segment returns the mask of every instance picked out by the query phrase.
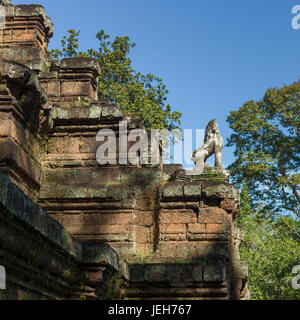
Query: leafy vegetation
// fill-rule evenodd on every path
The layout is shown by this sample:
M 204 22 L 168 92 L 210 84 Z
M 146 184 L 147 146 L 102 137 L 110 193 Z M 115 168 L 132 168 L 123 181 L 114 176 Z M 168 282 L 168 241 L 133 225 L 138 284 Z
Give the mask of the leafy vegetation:
M 281 216 L 275 219 L 266 218 L 262 214 L 251 209 L 250 200 L 247 185 L 245 183 L 241 193 L 241 201 L 239 213 L 236 224 L 244 230 L 245 235 L 245 239 L 241 247 L 241 260 L 248 262 L 249 272 L 249 279 L 248 284 L 251 295 L 251 299 L 258 300 L 265 300 L 300 299 L 300 290 L 296 290 L 292 288 L 292 280 L 295 275 L 292 274 L 293 267 L 300 264 L 300 222 L 289 216 L 285 217 Z
M 227 146 L 234 146 L 236 159 L 229 167 L 233 183 L 242 187 L 239 215 L 235 223 L 244 230 L 245 240 L 241 248 L 241 258 L 249 264 L 249 288 L 252 299 L 300 299 L 300 291 L 292 288 L 293 267 L 300 264 L 300 203 L 299 190 L 300 176 L 299 172 L 300 148 L 300 81 L 279 88 L 269 88 L 260 101 L 248 101 L 236 111 L 232 111 L 226 120 L 234 131 L 228 140 Z
M 129 36 L 117 37 L 111 42 L 110 37 L 101 30 L 96 36 L 100 45 L 98 50 L 91 49 L 86 52 L 79 51 L 79 33 L 72 29 L 68 31 L 68 35 L 62 39 L 62 49 L 52 49 L 51 54 L 53 59 L 57 59 L 71 57 L 91 57 L 98 60 L 101 71 L 98 92 L 98 98 L 102 101 L 109 101 L 119 103 L 124 112 L 128 114 L 135 114 L 142 122 L 146 128 L 159 129 L 166 129 L 170 130 L 179 128 L 181 113 L 177 111 L 172 111 L 170 106 L 167 102 L 168 91 L 160 78 L 150 74 L 145 75 L 133 69 L 131 60 L 128 56 L 131 48 L 135 47 L 135 43 L 130 43 Z
M 122 293 L 122 289 L 124 285 L 124 281 L 119 274 L 113 274 L 109 273 L 108 275 L 105 275 L 103 283 L 97 287 L 96 292 L 97 300 L 123 300 L 124 298 L 123 294 Z
M 269 88 L 262 100 L 256 101 L 249 101 L 236 111 L 232 111 L 226 120 L 234 131 L 228 141 L 228 146 L 234 146 L 236 159 L 229 167 L 233 182 L 241 186 L 243 182 L 247 183 L 252 203 L 261 206 L 261 211 L 273 215 L 285 214 L 287 212 L 291 212 L 300 218 L 300 173 L 299 168 L 300 158 L 300 81 L 279 88 Z

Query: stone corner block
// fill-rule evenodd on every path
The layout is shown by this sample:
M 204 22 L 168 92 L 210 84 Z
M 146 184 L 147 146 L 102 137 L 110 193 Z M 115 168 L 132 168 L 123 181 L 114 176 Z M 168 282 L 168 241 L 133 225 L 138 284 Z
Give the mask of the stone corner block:
M 162 194 L 164 199 L 165 198 L 171 199 L 174 198 L 183 198 L 184 194 L 183 192 L 184 184 L 181 182 L 171 182 L 169 183 L 168 183 L 164 186 Z

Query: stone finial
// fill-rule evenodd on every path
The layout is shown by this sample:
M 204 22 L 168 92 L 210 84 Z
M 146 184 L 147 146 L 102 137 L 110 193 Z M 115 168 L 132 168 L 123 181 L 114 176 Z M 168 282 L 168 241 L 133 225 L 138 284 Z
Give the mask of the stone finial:
M 11 0 L 0 0 L 0 5 L 4 6 L 8 6 L 12 5 Z
M 100 69 L 99 64 L 97 60 L 93 58 L 81 57 L 83 58 L 66 58 L 62 59 L 60 64 L 60 68 L 59 68 L 61 72 L 69 71 L 74 72 L 74 70 L 87 71 L 89 71 L 93 73 L 95 77 L 99 76 L 100 72 L 101 72 Z
M 193 152 L 191 160 L 195 163 L 195 167 L 193 170 L 198 172 L 198 174 L 202 173 L 204 169 L 204 165 L 207 159 L 215 153 L 215 167 L 223 168 L 222 161 L 222 150 L 224 145 L 222 137 L 220 133 L 216 119 L 213 119 L 207 124 L 206 129 L 204 144 L 197 149 Z

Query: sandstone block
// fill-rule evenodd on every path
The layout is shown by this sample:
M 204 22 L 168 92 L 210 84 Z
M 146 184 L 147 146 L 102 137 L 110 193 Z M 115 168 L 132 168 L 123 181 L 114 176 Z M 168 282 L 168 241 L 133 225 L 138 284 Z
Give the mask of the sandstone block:
M 136 242 L 138 243 L 142 243 L 147 244 L 151 243 L 151 239 L 150 230 L 148 227 L 140 226 L 135 226 L 134 229 L 135 229 L 136 237 Z
M 84 71 L 89 70 L 93 72 L 96 77 L 100 74 L 101 71 L 97 60 L 92 58 L 64 58 L 66 59 L 62 59 L 60 66 L 60 71 L 73 69 L 76 70 L 82 70 Z
M 220 207 L 227 211 L 231 213 L 235 213 L 234 214 L 238 212 L 238 201 L 236 201 L 232 199 L 225 199 L 220 202 Z
M 226 232 L 225 225 L 223 224 L 207 224 L 206 227 L 206 231 L 209 233 L 224 233 Z
M 192 275 L 194 280 L 198 282 L 199 280 L 199 282 L 203 281 L 203 267 L 200 265 L 193 267 L 193 271 Z
M 182 198 L 183 196 L 183 183 L 181 182 L 170 182 L 172 183 L 168 183 L 164 186 L 163 193 L 163 197 L 166 198 Z
M 187 198 L 193 198 L 200 199 L 201 197 L 201 182 L 189 182 L 184 185 L 184 196 Z
M 41 85 L 43 89 L 49 97 L 54 96 L 52 97 L 56 97 L 60 96 L 60 84 L 58 80 L 56 81 L 52 81 L 42 82 Z
M 227 213 L 225 210 L 217 207 L 205 207 L 207 208 L 202 208 L 199 213 L 199 217 L 198 222 L 201 223 L 206 223 L 221 224 L 228 220 Z
M 221 282 L 225 281 L 226 277 L 226 267 L 222 265 L 218 264 L 212 264 L 210 265 L 204 266 L 204 275 L 203 277 L 204 281 L 211 282 Z
M 153 225 L 154 221 L 154 213 L 151 211 L 135 211 L 135 218 L 134 222 L 139 225 L 144 226 L 149 226 Z
M 76 96 L 74 97 L 80 96 L 93 97 L 93 91 L 94 91 L 91 83 L 89 82 L 66 81 L 65 81 L 61 81 L 61 96 Z
M 182 233 L 182 234 L 186 232 L 186 225 L 184 224 L 162 224 L 161 223 L 160 228 L 161 233 L 171 234 L 176 233 Z
M 116 104 L 105 104 L 107 105 L 103 105 L 102 109 L 101 120 L 104 121 L 113 121 L 122 120 L 123 116 L 123 114 L 121 108 Z
M 159 218 L 160 223 L 171 224 L 181 224 L 196 223 L 197 221 L 197 214 L 192 210 L 187 209 L 175 210 L 168 210 L 164 209 L 160 211 Z
M 202 233 L 206 233 L 206 231 L 205 224 L 195 223 L 193 224 L 188 224 L 188 232 L 193 234 Z
M 165 241 L 181 241 L 186 240 L 186 225 L 184 224 L 161 224 L 160 227 L 160 240 Z
M 234 186 L 224 182 L 219 182 L 205 181 L 207 182 L 202 182 L 202 196 L 205 198 L 227 199 L 226 198 L 235 200 L 239 199 L 239 194 L 238 190 Z

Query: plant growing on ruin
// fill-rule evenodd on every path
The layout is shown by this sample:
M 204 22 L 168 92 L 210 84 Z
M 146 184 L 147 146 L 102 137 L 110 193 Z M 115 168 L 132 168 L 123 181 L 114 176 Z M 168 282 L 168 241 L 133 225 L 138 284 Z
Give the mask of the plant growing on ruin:
M 110 273 L 104 281 L 103 283 L 102 283 L 97 287 L 96 292 L 97 300 L 120 300 L 124 299 L 124 295 L 122 293 L 122 289 L 124 285 L 124 281 L 118 273 L 116 274 L 112 274 Z
M 98 97 L 100 101 L 110 101 L 115 103 L 119 103 L 124 112 L 128 114 L 134 114 L 142 121 L 146 128 L 161 129 L 165 128 L 170 130 L 179 128 L 181 113 L 177 111 L 172 111 L 171 107 L 167 102 L 168 91 L 162 80 L 152 74 L 145 75 L 133 69 L 131 59 L 128 57 L 131 49 L 135 47 L 135 43 L 130 43 L 129 36 L 117 37 L 111 42 L 109 37 L 102 29 L 96 36 L 99 41 L 100 46 L 98 50 L 91 49 L 86 52 L 79 51 L 79 33 L 74 30 L 69 30 L 67 35 L 62 40 L 62 49 L 53 49 L 51 52 L 53 59 L 57 59 L 71 57 L 91 57 L 98 60 L 101 71 L 99 82 Z

